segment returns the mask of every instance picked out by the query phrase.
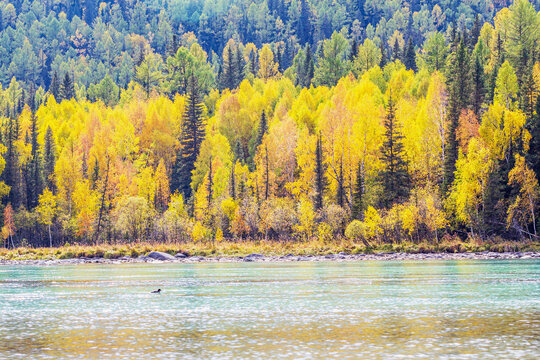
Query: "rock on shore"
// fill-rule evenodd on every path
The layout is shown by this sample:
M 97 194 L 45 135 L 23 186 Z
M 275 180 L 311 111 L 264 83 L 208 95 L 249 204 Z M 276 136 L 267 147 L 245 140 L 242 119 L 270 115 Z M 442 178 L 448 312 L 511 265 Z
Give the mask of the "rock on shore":
M 339 261 L 337 262 L 350 261 L 383 260 L 383 261 L 402 260 L 418 261 L 427 260 L 458 260 L 477 259 L 481 260 L 496 259 L 540 259 L 540 252 L 518 252 L 512 253 L 508 252 L 504 253 L 489 252 L 473 253 L 428 253 L 422 254 L 400 253 L 354 254 L 341 253 L 337 254 L 315 255 L 297 255 L 289 254 L 282 256 L 267 256 L 260 254 L 250 254 L 244 257 L 212 257 L 190 256 L 181 253 L 174 256 L 166 253 L 158 252 L 152 252 L 147 255 L 134 258 L 127 256 L 116 259 L 94 258 L 56 259 L 42 260 L 0 260 L 0 265 L 67 265 L 92 263 L 105 264 L 136 263 L 188 263 L 211 262 L 272 262 Z

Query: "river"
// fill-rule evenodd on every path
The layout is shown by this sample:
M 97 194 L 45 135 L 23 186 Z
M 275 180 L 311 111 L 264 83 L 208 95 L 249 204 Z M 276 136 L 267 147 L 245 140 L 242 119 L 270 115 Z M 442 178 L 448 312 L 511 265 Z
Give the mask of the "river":
M 54 266 L 0 266 L 0 359 L 154 359 L 488 359 L 540 359 L 540 259 L 521 260 L 395 261 L 268 263 L 142 264 Z M 162 294 L 149 293 L 159 288 Z

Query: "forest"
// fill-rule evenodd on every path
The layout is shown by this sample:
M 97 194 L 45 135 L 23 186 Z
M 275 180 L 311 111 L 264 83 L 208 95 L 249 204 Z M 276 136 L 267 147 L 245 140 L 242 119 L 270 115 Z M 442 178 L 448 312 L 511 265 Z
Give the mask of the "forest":
M 0 184 L 2 237 L 5 247 L 142 242 L 219 242 L 224 240 L 259 239 L 301 242 L 351 239 L 366 244 L 439 242 L 445 239 L 538 240 L 540 193 L 540 2 L 493 0 L 462 1 L 304 0 L 120 0 L 110 1 L 82 0 L 0 1 Z

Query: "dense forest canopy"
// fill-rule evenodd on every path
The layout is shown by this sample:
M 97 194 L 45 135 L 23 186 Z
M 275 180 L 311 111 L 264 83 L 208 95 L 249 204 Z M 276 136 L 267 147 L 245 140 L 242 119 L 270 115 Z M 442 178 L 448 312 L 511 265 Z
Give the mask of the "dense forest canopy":
M 409 38 L 417 49 L 433 31 L 447 34 L 453 27 L 460 29 L 473 27 L 476 19 L 481 23 L 488 22 L 493 24 L 496 12 L 511 4 L 509 0 L 483 0 L 467 1 L 445 0 L 436 1 L 330 0 L 145 0 L 61 0 L 9 1 L 1 0 L 0 5 L 0 82 L 6 87 L 14 76 L 25 84 L 48 89 L 55 73 L 61 76 L 68 71 L 79 86 L 87 88 L 99 82 L 108 74 L 117 85 L 125 88 L 134 77 L 134 69 L 149 50 L 165 59 L 181 45 L 189 45 L 196 39 L 206 53 L 216 73 L 222 64 L 222 52 L 229 40 L 244 44 L 252 43 L 258 48 L 265 44 L 272 44 L 273 50 L 287 51 L 287 67 L 300 46 L 310 43 L 314 51 L 336 31 L 344 33 L 348 39 L 361 43 L 367 38 L 390 51 L 397 40 L 401 48 Z
M 0 115 L 1 125 L 0 192 L 3 210 L 3 236 L 8 246 L 151 239 L 168 241 L 243 238 L 331 239 L 342 236 L 371 242 L 438 241 L 443 237 L 537 239 L 540 162 L 540 17 L 537 3 L 526 1 L 329 1 L 325 0 L 203 1 L 190 0 L 38 1 L 0 1 Z

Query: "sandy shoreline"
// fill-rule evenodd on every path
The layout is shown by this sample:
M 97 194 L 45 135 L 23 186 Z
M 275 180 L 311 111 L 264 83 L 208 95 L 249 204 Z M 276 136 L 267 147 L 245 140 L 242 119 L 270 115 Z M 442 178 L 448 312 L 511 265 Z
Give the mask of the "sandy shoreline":
M 144 256 L 133 258 L 127 256 L 116 259 L 92 258 L 54 259 L 26 260 L 0 260 L 0 265 L 30 265 L 34 266 L 61 265 L 94 264 L 150 263 L 208 263 L 231 262 L 301 262 L 336 261 L 340 262 L 349 261 L 383 260 L 383 261 L 400 260 L 457 260 L 476 259 L 480 260 L 497 259 L 540 259 L 540 252 L 505 252 L 501 253 L 488 251 L 477 253 L 421 253 L 417 254 L 407 253 L 350 254 L 342 253 L 326 255 L 295 255 L 291 254 L 283 256 L 268 256 L 260 254 L 253 254 L 243 257 L 211 257 L 189 256 L 182 254 L 178 254 L 174 257 L 170 255 L 161 253 L 154 254 L 154 257 Z

